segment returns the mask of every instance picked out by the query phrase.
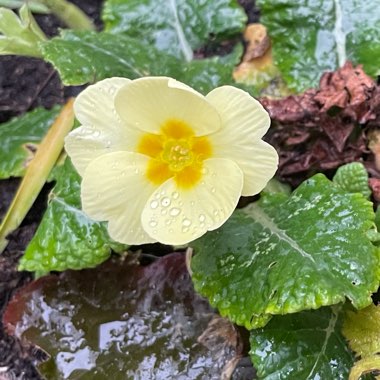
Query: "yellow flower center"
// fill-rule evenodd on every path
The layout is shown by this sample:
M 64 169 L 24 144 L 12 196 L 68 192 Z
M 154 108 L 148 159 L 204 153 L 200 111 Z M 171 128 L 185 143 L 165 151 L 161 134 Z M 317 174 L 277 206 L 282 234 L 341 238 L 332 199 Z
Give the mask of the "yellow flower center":
M 212 149 L 208 137 L 196 137 L 192 128 L 182 121 L 173 119 L 170 119 L 161 126 L 159 135 L 147 133 L 143 135 L 138 144 L 137 148 L 137 152 L 147 155 L 151 158 L 147 168 L 146 175 L 149 181 L 156 185 L 160 185 L 168 179 L 173 177 L 176 182 L 177 186 L 183 189 L 189 189 L 196 185 L 202 177 L 203 161 L 212 156 Z

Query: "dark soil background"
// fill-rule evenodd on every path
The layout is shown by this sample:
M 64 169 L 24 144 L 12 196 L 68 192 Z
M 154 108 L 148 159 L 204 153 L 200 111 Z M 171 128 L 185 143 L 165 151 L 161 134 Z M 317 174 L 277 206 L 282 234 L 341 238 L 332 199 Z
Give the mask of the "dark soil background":
M 21 342 L 6 333 L 1 322 L 1 317 L 5 307 L 14 292 L 21 286 L 32 280 L 32 276 L 28 273 L 17 272 L 17 263 L 27 244 L 32 237 L 44 212 L 50 185 L 43 190 L 19 229 L 14 232 L 10 238 L 10 242 L 5 252 L 0 258 L 0 380 L 22 379 L 29 380 L 41 379 L 34 365 L 38 359 L 43 357 L 44 353 Z M 0 56 L 0 124 L 15 116 L 20 115 L 39 106 L 50 108 L 56 104 L 62 104 L 70 97 L 80 93 L 81 87 L 63 87 L 58 74 L 51 65 L 39 59 L 11 56 Z M 19 179 L 0 180 L 0 219 L 3 218 L 19 183 Z M 104 0 L 71 0 L 89 15 L 94 21 L 98 29 L 102 28 L 100 17 L 101 7 Z M 50 15 L 36 15 L 36 19 L 43 30 L 48 36 L 55 36 L 63 26 L 58 19 Z M 253 0 L 239 0 L 247 13 L 249 22 L 254 22 L 258 20 L 259 14 Z M 223 46 L 207 46 L 196 53 L 200 55 L 209 55 L 215 53 L 223 53 Z

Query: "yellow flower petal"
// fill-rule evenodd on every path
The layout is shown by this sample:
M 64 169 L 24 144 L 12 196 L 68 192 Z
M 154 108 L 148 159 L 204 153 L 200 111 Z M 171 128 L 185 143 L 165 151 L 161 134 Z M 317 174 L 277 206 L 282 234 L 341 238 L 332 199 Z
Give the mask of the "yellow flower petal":
M 220 116 L 214 107 L 206 101 L 205 97 L 199 93 L 185 85 L 171 78 L 161 77 L 149 77 L 145 78 L 137 79 L 124 86 L 117 94 L 115 100 L 115 106 L 117 111 L 125 122 L 130 126 L 150 133 L 159 134 L 162 127 L 170 120 L 175 120 L 186 123 L 194 132 L 196 136 L 206 135 L 218 130 L 221 125 Z
M 113 152 L 99 157 L 92 161 L 87 167 L 84 174 L 81 189 L 82 208 L 85 213 L 95 220 L 109 222 L 108 229 L 110 236 L 116 241 L 128 244 L 138 244 L 149 243 L 155 241 L 144 230 L 141 225 L 140 216 L 147 201 L 156 188 L 148 182 L 145 176 L 145 171 L 148 164 L 149 158 L 138 153 L 122 152 Z
M 124 150 L 133 150 L 141 136 L 141 132 L 137 130 L 128 128 L 121 120 L 114 108 L 114 97 L 119 88 L 130 82 L 130 80 L 123 78 L 111 78 L 99 82 L 85 89 L 78 97 L 75 102 L 74 106 L 76 117 L 83 125 L 70 133 L 65 140 L 65 148 L 78 172 L 82 175 L 89 162 L 101 155 L 115 151 Z
M 238 202 L 243 184 L 243 175 L 241 170 L 232 160 L 221 159 L 209 159 L 204 161 L 203 177 L 197 185 L 189 190 L 181 190 L 176 184 L 175 179 L 170 179 L 163 184 L 151 195 L 142 214 L 142 225 L 149 235 L 161 242 L 168 244 L 178 245 L 187 243 L 201 236 L 208 230 L 214 230 L 223 224 L 232 213 Z
M 247 137 L 251 140 L 253 138 L 262 138 L 270 126 L 270 116 L 260 103 L 246 92 L 231 86 L 222 86 L 211 91 L 206 98 L 218 111 L 222 119 L 223 128 L 223 132 L 233 138 L 234 136 L 234 142 Z
M 274 148 L 260 139 L 269 128 L 270 122 L 269 116 L 261 104 L 244 91 L 228 86 L 224 86 L 214 90 L 207 95 L 207 99 L 217 108 L 221 116 L 223 125 L 221 129 L 209 137 L 212 144 L 214 157 L 223 157 L 228 158 L 237 163 L 244 173 L 244 184 L 242 192 L 243 196 L 253 195 L 259 193 L 276 172 L 278 164 L 278 155 Z

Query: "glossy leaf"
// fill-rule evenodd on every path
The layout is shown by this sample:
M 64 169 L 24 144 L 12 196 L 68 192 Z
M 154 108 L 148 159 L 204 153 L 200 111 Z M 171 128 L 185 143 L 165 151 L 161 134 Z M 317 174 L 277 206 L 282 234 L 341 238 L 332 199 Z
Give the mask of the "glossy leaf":
M 65 164 L 56 171 L 57 184 L 50 195 L 48 207 L 34 237 L 29 244 L 20 262 L 19 270 L 50 272 L 54 270 L 61 271 L 68 269 L 80 269 L 95 266 L 107 259 L 111 252 L 111 248 L 120 251 L 127 248 L 112 241 L 109 237 L 105 225 L 91 220 L 81 211 L 80 194 L 80 178 L 73 167 L 70 160 L 66 159 Z
M 273 380 L 281 379 L 292 380 L 300 379 L 305 380 L 325 379 L 346 380 L 350 369 L 353 363 L 353 357 L 341 333 L 342 320 L 344 316 L 341 305 L 312 311 L 303 312 L 284 316 L 276 316 L 263 328 L 252 331 L 250 338 L 251 348 L 250 355 L 258 374 L 258 379 Z
M 142 48 L 141 41 L 130 37 L 108 33 L 82 32 L 64 31 L 60 37 L 53 38 L 42 45 L 42 49 L 45 59 L 52 63 L 59 72 L 65 85 L 77 85 L 89 82 L 95 82 L 102 79 L 115 76 L 120 76 L 134 79 L 139 77 L 153 75 L 170 76 L 183 81 L 201 91 L 208 91 L 219 85 L 233 82 L 232 75 L 233 68 L 239 60 L 242 50 L 240 44 L 230 55 L 201 60 L 195 60 L 188 63 L 177 59 L 152 47 Z
M 0 139 L 1 143 L 0 158 L 0 179 L 22 176 L 24 173 L 29 161 L 32 159 L 39 143 L 48 130 L 58 113 L 59 107 L 49 110 L 39 108 L 28 113 L 20 117 L 15 118 L 1 125 L 0 126 Z
M 334 183 L 335 183 L 340 187 L 348 192 L 353 193 L 361 193 L 364 197 L 368 199 L 371 193 L 368 183 L 368 175 L 367 171 L 362 163 L 358 162 L 354 162 L 342 166 L 338 169 L 333 179 Z
M 197 291 L 208 298 L 211 304 L 219 309 L 221 315 L 227 316 L 233 321 L 249 329 L 262 326 L 275 314 L 286 314 L 344 302 L 347 297 L 359 309 L 371 303 L 371 294 L 379 286 L 379 253 L 366 236 L 366 232 L 373 227 L 374 215 L 371 203 L 358 193 L 348 194 L 320 174 L 306 181 L 289 196 L 283 193 L 266 194 L 259 200 L 244 211 L 237 211 L 219 230 L 209 233 L 192 244 L 196 252 L 192 261 L 193 279 Z
M 185 264 L 185 254 L 176 253 L 166 256 L 147 266 L 140 266 L 133 257 L 109 261 L 92 270 L 78 271 L 67 271 L 59 277 L 48 276 L 30 284 L 20 291 L 11 302 L 4 315 L 4 323 L 11 332 L 38 345 L 51 356 L 50 360 L 41 366 L 42 374 L 48 379 L 81 379 L 85 380 L 122 379 L 219 379 L 224 365 L 234 360 L 236 355 L 240 354 L 238 346 L 239 335 L 230 322 L 223 323 L 223 329 L 213 329 L 214 333 L 210 333 L 209 323 L 215 315 L 208 303 L 194 292 Z
M 295 90 L 300 91 L 316 86 L 321 75 L 325 71 L 332 71 L 343 65 L 346 60 L 350 60 L 357 64 L 363 64 L 367 74 L 375 76 L 380 73 L 379 61 L 373 58 L 380 56 L 380 0 L 347 0 L 258 0 L 256 4 L 260 7 L 262 14 L 261 21 L 268 29 L 273 42 L 274 59 L 289 87 Z
M 159 50 L 164 51 L 178 58 L 190 61 L 193 57 L 193 50 L 206 45 L 208 41 L 232 36 L 242 31 L 245 25 L 247 17 L 242 8 L 238 5 L 236 0 L 215 0 L 211 1 L 195 0 L 134 0 L 130 1 L 120 0 L 107 0 L 104 5 L 103 18 L 105 25 L 105 30 L 116 34 L 123 33 L 139 40 L 141 44 L 153 45 Z

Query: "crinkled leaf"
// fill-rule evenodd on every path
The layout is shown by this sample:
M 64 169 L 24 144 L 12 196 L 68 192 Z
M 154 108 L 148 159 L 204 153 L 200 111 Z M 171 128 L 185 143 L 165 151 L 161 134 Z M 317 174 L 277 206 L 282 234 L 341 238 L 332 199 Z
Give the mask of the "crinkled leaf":
M 20 117 L 15 118 L 6 123 L 0 125 L 0 139 L 1 143 L 0 158 L 0 179 L 5 179 L 11 177 L 23 176 L 29 161 L 34 157 L 34 153 L 39 143 L 48 130 L 58 113 L 59 107 L 49 110 L 39 108 L 28 113 Z
M 338 169 L 332 181 L 344 190 L 351 193 L 361 193 L 364 197 L 368 199 L 371 193 L 368 183 L 368 175 L 367 171 L 362 163 L 358 162 L 354 162 L 342 166 Z
M 70 31 L 63 31 L 61 35 L 42 44 L 41 48 L 45 59 L 53 64 L 59 72 L 65 85 L 77 85 L 95 81 L 114 76 L 124 76 L 132 79 L 149 75 L 168 75 L 170 69 L 174 69 L 173 58 L 152 48 L 142 48 L 141 41 L 125 36 L 111 34 L 103 32 L 99 33 L 87 31 L 78 32 Z
M 164 51 L 181 59 L 192 60 L 193 50 L 207 44 L 210 39 L 214 40 L 232 36 L 242 31 L 245 25 L 247 17 L 242 8 L 238 5 L 236 0 L 215 0 L 211 1 L 197 0 L 134 0 L 130 1 L 120 0 L 107 0 L 104 5 L 103 18 L 105 25 L 105 30 L 117 34 L 122 33 L 138 39 L 142 45 L 153 45 L 159 50 Z
M 72 165 L 70 160 L 66 159 L 65 164 L 56 171 L 57 183 L 50 196 L 48 207 L 34 237 L 29 244 L 20 262 L 19 270 L 46 272 L 55 270 L 60 271 L 68 269 L 79 269 L 96 266 L 108 258 L 112 249 L 120 251 L 127 247 L 116 243 L 109 238 L 105 224 L 92 221 L 81 211 L 80 192 L 80 178 Z
M 332 71 L 343 65 L 346 60 L 350 60 L 357 64 L 363 64 L 366 72 L 370 75 L 375 76 L 380 73 L 379 61 L 373 58 L 380 56 L 380 0 L 284 0 L 258 0 L 257 3 L 262 13 L 261 21 L 268 29 L 273 42 L 274 59 L 289 87 L 299 91 L 316 86 L 321 74 L 325 71 Z
M 359 379 L 363 373 L 369 373 L 380 369 L 380 313 L 380 308 L 372 304 L 368 307 L 362 310 L 356 311 L 347 311 L 343 327 L 343 334 L 348 341 L 351 348 L 356 354 L 356 356 L 360 358 L 352 369 L 350 376 L 350 380 Z
M 346 380 L 350 369 L 353 363 L 353 357 L 341 333 L 342 322 L 344 314 L 341 305 L 312 311 L 303 312 L 284 316 L 276 316 L 263 328 L 252 331 L 250 338 L 251 348 L 250 355 L 258 374 L 258 379 L 274 380 L 279 379 L 294 380 L 298 379 L 307 380 L 317 379 Z
M 92 270 L 76 271 L 66 271 L 59 277 L 48 276 L 30 284 L 20 291 L 8 306 L 4 316 L 4 322 L 8 330 L 38 345 L 52 357 L 41 367 L 42 373 L 49 379 L 86 379 L 90 380 L 115 379 L 202 379 L 219 378 L 222 368 L 239 354 L 239 334 L 228 320 L 210 329 L 208 324 L 215 315 L 208 303 L 194 292 L 186 267 L 184 254 L 177 253 L 166 256 L 147 266 L 141 266 L 131 258 L 109 261 Z
M 366 308 L 358 311 L 347 311 L 346 317 L 344 322 L 343 331 L 344 336 L 348 339 L 351 349 L 356 352 L 357 356 L 364 358 L 372 355 L 380 353 L 380 307 L 373 304 Z
M 63 82 L 67 85 L 76 85 L 91 82 L 95 82 L 102 79 L 115 76 L 120 76 L 132 79 L 144 76 L 155 75 L 170 76 L 183 81 L 201 91 L 208 91 L 219 85 L 231 83 L 233 81 L 232 74 L 233 68 L 239 60 L 242 50 L 240 44 L 229 56 L 200 60 L 196 60 L 187 63 L 156 49 L 152 46 L 142 48 L 141 41 L 127 36 L 105 33 L 64 31 L 60 37 L 53 38 L 42 45 L 42 49 L 45 59 L 52 63 L 59 72 Z
M 239 210 L 219 230 L 209 233 L 191 244 L 195 249 L 195 255 L 192 261 L 193 278 L 196 290 L 208 298 L 211 304 L 219 309 L 220 313 L 238 324 L 243 325 L 249 329 L 262 326 L 275 314 L 285 314 L 344 302 L 346 297 L 359 309 L 371 303 L 371 294 L 379 286 L 379 253 L 366 236 L 366 232 L 373 227 L 374 215 L 371 203 L 358 193 L 348 194 L 320 174 L 306 181 L 289 196 L 283 193 L 266 194 L 244 212 Z

